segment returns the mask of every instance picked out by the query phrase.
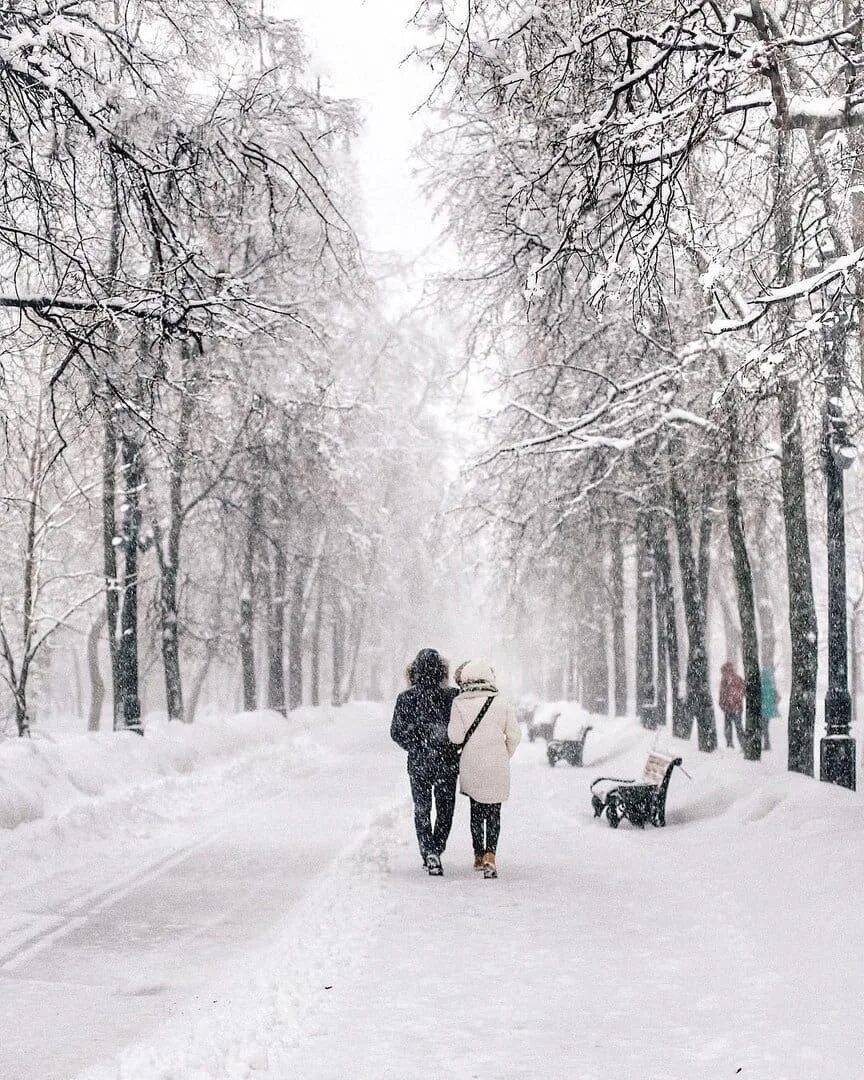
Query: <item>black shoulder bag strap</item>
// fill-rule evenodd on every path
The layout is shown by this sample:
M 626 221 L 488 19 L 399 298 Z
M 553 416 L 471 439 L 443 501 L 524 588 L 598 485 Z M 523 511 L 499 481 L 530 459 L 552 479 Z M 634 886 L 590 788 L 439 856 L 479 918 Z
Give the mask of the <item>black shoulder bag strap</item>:
M 494 700 L 494 696 L 489 696 L 481 708 L 478 714 L 468 729 L 462 743 L 459 747 L 460 754 L 463 751 L 469 740 L 476 730 L 488 710 L 491 706 Z

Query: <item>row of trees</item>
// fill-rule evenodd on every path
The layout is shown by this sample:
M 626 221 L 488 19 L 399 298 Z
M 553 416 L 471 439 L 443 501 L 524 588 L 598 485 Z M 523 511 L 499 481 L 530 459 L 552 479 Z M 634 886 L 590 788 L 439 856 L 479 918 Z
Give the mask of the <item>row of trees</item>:
M 417 319 L 389 317 L 351 222 L 360 215 L 350 146 L 358 124 L 353 105 L 324 95 L 308 74 L 299 28 L 241 3 L 93 3 L 61 8 L 32 1 L 10 11 L 4 32 L 0 98 L 5 150 L 0 171 L 0 256 L 3 266 L 3 513 L 0 517 L 0 661 L 17 733 L 24 736 L 54 686 L 55 708 L 87 710 L 92 730 L 110 708 L 115 729 L 142 731 L 142 706 L 163 707 L 171 720 L 192 720 L 208 682 L 219 703 L 279 709 L 371 691 L 402 645 L 382 627 L 399 575 L 381 574 L 398 542 L 400 573 L 411 567 L 440 507 L 441 492 L 427 490 L 406 505 L 403 495 L 434 453 L 433 405 L 438 360 Z
M 656 0 L 642 4 L 557 0 L 522 5 L 502 0 L 428 0 L 417 17 L 430 42 L 422 56 L 439 71 L 435 137 L 426 153 L 453 237 L 467 258 L 453 289 L 470 280 L 475 304 L 468 347 L 488 362 L 500 406 L 474 476 L 488 497 L 481 510 L 506 558 L 516 558 L 513 624 L 523 626 L 534 594 L 548 630 L 543 649 L 582 653 L 579 680 L 588 701 L 602 702 L 611 680 L 619 709 L 625 700 L 625 591 L 633 594 L 637 705 L 650 723 L 655 709 L 685 737 L 695 724 L 702 751 L 717 746 L 708 655 L 722 625 L 731 659 L 739 647 L 747 685 L 748 757 L 759 757 L 761 672 L 788 663 L 789 768 L 812 775 L 818 665 L 817 582 L 811 564 L 811 542 L 823 543 L 818 522 L 821 460 L 850 461 L 864 371 L 862 157 L 864 21 L 856 0 L 787 3 Z

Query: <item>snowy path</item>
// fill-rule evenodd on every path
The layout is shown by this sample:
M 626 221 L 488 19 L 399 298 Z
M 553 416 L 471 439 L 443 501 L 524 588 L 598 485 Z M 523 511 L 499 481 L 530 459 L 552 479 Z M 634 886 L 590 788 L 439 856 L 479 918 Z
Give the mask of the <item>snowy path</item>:
M 547 768 L 542 744 L 523 744 L 515 760 L 513 800 L 505 807 L 498 882 L 486 882 L 472 872 L 465 800 L 460 799 L 443 880 L 423 876 L 413 842 L 403 761 L 387 742 L 385 714 L 361 722 L 316 726 L 303 753 L 288 748 L 237 771 L 218 796 L 206 782 L 181 826 L 165 827 L 192 846 L 124 891 L 75 916 L 57 937 L 26 947 L 0 970 L 0 1005 L 13 1033 L 0 1044 L 0 1077 L 27 1080 L 74 1077 L 80 1069 L 95 1080 L 252 1080 L 410 1080 L 442 1076 L 498 1080 L 547 1077 L 640 1080 L 852 1080 L 860 1077 L 864 1038 L 851 1011 L 864 990 L 864 940 L 857 929 L 864 858 L 864 814 L 860 797 L 783 773 L 779 757 L 754 768 L 732 755 L 703 756 L 683 746 L 692 780 L 673 778 L 667 830 L 611 829 L 591 817 L 586 784 L 597 773 L 627 774 L 642 762 L 651 736 L 621 724 L 589 735 L 585 770 Z
M 0 966 L 0 1012 L 5 1019 L 0 1047 L 0 1076 L 5 1080 L 61 1080 L 141 1039 L 154 1038 L 168 1022 L 187 1027 L 231 998 L 238 972 L 254 971 L 283 920 L 316 879 L 379 810 L 382 798 L 392 803 L 396 762 L 378 753 L 378 737 L 367 724 L 327 732 L 326 745 L 290 742 L 241 764 L 232 774 L 178 780 L 167 793 L 162 786 L 131 817 L 126 806 L 118 845 L 109 836 L 94 837 L 86 858 L 20 888 L 4 889 Z
M 471 869 L 465 808 L 461 807 L 443 881 L 422 878 L 411 845 L 400 847 L 390 866 L 391 914 L 378 936 L 374 962 L 336 985 L 314 1033 L 279 1060 L 275 1076 L 322 1080 L 353 1076 L 371 1080 L 449 1076 L 510 1080 L 543 1076 L 593 1080 L 606 1076 L 640 1080 L 717 1080 L 739 1076 L 763 1080 L 860 1079 L 864 1036 L 848 1010 L 864 987 L 862 934 L 849 930 L 860 922 L 858 888 L 864 863 L 860 810 L 833 838 L 811 815 L 854 797 L 801 782 L 805 814 L 767 826 L 788 785 L 780 776 L 775 793 L 745 794 L 754 782 L 743 761 L 725 759 L 732 784 L 704 784 L 675 781 L 668 830 L 612 830 L 591 816 L 585 778 L 645 759 L 646 738 L 634 733 L 634 750 L 594 768 L 604 737 L 596 738 L 586 771 L 547 768 L 543 746 L 522 746 L 512 802 L 506 807 L 498 882 L 480 880 Z M 826 912 L 838 919 L 832 931 Z

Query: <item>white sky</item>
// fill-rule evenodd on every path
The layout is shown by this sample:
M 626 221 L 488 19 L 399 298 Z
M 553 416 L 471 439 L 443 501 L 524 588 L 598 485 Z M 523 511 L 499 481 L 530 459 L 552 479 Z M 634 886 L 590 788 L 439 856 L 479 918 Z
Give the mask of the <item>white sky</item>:
M 270 0 L 272 10 L 286 17 L 298 19 L 303 26 L 312 60 L 312 72 L 320 73 L 324 92 L 357 99 L 366 122 L 356 152 L 364 191 L 366 239 L 374 250 L 395 250 L 406 255 L 416 255 L 434 240 L 430 207 L 419 197 L 417 181 L 412 177 L 411 150 L 422 138 L 423 119 L 411 115 L 431 88 L 431 78 L 416 61 L 402 62 L 417 39 L 407 24 L 417 6 L 416 0 Z

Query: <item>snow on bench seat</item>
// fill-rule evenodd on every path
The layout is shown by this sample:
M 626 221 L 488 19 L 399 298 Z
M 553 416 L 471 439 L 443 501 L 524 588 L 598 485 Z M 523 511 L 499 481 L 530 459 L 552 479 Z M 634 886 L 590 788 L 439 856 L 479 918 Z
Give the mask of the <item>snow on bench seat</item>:
M 550 766 L 555 766 L 559 760 L 564 760 L 572 766 L 581 766 L 583 762 L 584 745 L 587 735 L 594 727 L 590 724 L 585 724 L 575 733 L 575 737 L 556 738 L 549 741 L 547 748 L 547 756 Z
M 610 792 L 618 788 L 640 784 L 647 784 L 658 786 L 663 782 L 667 771 L 674 759 L 672 755 L 668 755 L 655 751 L 650 751 L 643 772 L 642 778 L 638 780 L 630 779 L 604 778 L 594 782 L 591 787 L 592 792 L 605 802 Z

